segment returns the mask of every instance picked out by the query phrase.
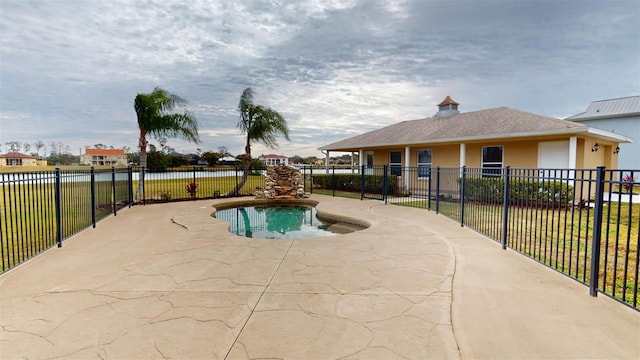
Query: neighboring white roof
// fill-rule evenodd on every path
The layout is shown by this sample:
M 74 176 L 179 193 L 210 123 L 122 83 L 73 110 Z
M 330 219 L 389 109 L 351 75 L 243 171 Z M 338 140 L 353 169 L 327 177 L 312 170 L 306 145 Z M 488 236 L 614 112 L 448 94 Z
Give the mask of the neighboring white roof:
M 565 120 L 575 121 L 588 120 L 594 119 L 633 116 L 640 115 L 640 96 L 632 96 L 613 99 L 594 101 L 591 103 L 585 112 L 569 117 Z
M 286 159 L 287 157 L 283 155 L 267 154 L 263 154 L 258 158 L 263 158 L 265 159 L 269 158 L 278 159 Z
M 221 158 L 218 160 L 220 161 L 230 162 L 237 161 L 237 159 L 233 157 L 229 156 Z

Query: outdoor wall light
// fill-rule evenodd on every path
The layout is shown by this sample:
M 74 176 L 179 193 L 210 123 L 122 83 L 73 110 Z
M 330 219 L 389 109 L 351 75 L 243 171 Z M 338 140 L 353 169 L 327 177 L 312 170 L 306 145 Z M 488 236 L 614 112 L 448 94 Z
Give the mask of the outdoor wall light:
M 594 142 L 592 149 L 591 148 L 592 152 L 597 152 L 599 148 L 599 144 L 596 142 L 595 144 Z
M 616 146 L 616 147 L 613 151 L 614 154 L 618 154 L 620 150 L 619 146 Z

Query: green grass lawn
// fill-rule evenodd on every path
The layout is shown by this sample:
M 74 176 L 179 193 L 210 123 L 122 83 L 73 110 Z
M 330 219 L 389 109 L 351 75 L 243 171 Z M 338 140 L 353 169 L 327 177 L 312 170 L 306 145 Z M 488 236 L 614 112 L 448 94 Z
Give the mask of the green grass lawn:
M 58 227 L 56 220 L 55 197 L 55 184 L 42 181 L 40 183 L 26 182 L 21 185 L 16 183 L 0 187 L 0 250 L 2 257 L 1 272 L 51 247 L 56 245 Z M 78 181 L 61 183 L 62 237 L 64 239 L 92 225 L 91 187 L 89 181 Z M 112 213 L 114 204 L 126 203 L 129 197 L 127 180 L 117 180 L 114 200 L 112 182 L 96 182 L 95 192 L 96 204 L 95 214 L 98 221 Z M 145 180 L 145 199 L 152 201 L 166 201 L 191 199 L 185 188 L 193 179 Z M 198 186 L 195 199 L 201 199 L 222 196 L 232 190 L 236 183 L 236 176 L 229 177 L 212 177 L 195 179 Z M 264 185 L 264 177 L 260 175 L 250 175 L 245 185 L 241 191 L 241 195 L 247 195 L 254 192 L 256 187 Z M 139 182 L 134 181 L 133 186 L 134 194 Z M 86 173 L 77 175 L 88 177 Z
M 590 281 L 591 242 L 593 237 L 594 209 L 512 207 L 509 212 L 508 225 L 508 245 L 518 251 L 585 283 Z M 0 248 L 4 270 L 54 245 L 57 233 L 54 185 L 49 183 L 9 185 L 0 188 Z M 613 204 L 604 208 L 603 215 L 599 287 L 609 294 L 632 304 L 636 296 L 635 307 L 639 307 L 640 293 L 636 285 L 635 273 L 638 266 L 638 236 L 640 220 L 640 204 Z M 63 239 L 92 225 L 90 183 L 86 181 L 62 183 L 62 197 Z M 465 225 L 479 232 L 499 241 L 502 231 L 502 206 L 469 202 L 465 204 Z M 182 200 L 191 198 L 186 188 L 193 179 L 145 180 L 145 199 L 149 201 L 163 201 Z M 112 213 L 112 204 L 128 200 L 127 180 L 118 180 L 116 184 L 116 196 L 114 200 L 111 182 L 96 182 L 96 216 L 98 220 Z M 239 177 L 196 177 L 197 191 L 194 198 L 201 199 L 222 196 L 232 190 Z M 438 213 L 460 221 L 460 202 L 440 200 Z M 388 203 L 426 209 L 429 204 L 428 200 L 409 197 L 390 197 Z M 252 194 L 258 186 L 264 186 L 264 176 L 251 174 L 241 192 L 242 196 Z M 337 196 L 360 198 L 360 193 L 336 192 Z M 314 188 L 313 193 L 332 195 L 332 190 Z M 431 211 L 436 209 L 436 200 L 430 200 Z M 134 181 L 133 189 L 134 195 L 138 184 Z
M 145 199 L 161 201 L 172 200 L 189 199 L 190 195 L 186 188 L 194 179 L 163 179 L 161 180 L 145 180 L 145 190 L 144 188 Z M 225 177 L 217 177 L 195 178 L 197 189 L 195 198 L 200 199 L 224 196 L 233 189 L 241 177 L 229 176 Z M 240 191 L 240 195 L 248 195 L 253 194 L 257 186 L 264 186 L 264 177 L 261 175 L 249 175 L 245 184 Z M 133 181 L 133 191 L 135 196 L 138 185 L 138 181 Z
M 577 209 L 571 208 L 536 208 L 510 207 L 508 222 L 508 246 L 582 282 L 589 283 L 594 220 L 594 210 L 590 208 Z M 635 307 L 640 306 L 640 290 L 636 285 L 635 271 L 638 264 L 638 236 L 640 224 L 640 204 L 619 204 L 615 203 L 603 208 L 603 223 L 601 229 L 601 244 L 599 286 L 604 292 L 633 305 L 635 296 Z M 465 225 L 497 241 L 501 240 L 503 206 L 478 203 L 465 203 Z M 456 202 L 440 202 L 440 213 L 459 221 L 460 217 L 460 204 Z M 408 199 L 389 202 L 404 206 L 427 208 L 427 200 L 421 199 L 413 200 Z M 431 210 L 435 210 L 435 200 L 431 200 Z

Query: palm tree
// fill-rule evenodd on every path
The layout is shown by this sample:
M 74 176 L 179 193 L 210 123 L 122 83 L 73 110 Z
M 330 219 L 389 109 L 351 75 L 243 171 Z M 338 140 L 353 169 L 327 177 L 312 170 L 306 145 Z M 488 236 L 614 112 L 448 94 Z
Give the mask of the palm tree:
M 147 164 L 147 135 L 151 135 L 155 138 L 166 138 L 171 137 L 184 139 L 190 142 L 199 143 L 198 124 L 195 116 L 187 112 L 180 114 L 172 112 L 175 107 L 182 106 L 187 104 L 186 100 L 163 89 L 156 87 L 150 94 L 137 94 L 134 104 L 140 131 L 139 139 L 140 157 L 140 168 L 139 183 L 136 198 L 139 199 L 143 196 L 144 182 L 144 169 Z
M 241 181 L 226 196 L 232 196 L 237 195 L 239 191 L 245 184 L 251 168 L 251 143 L 256 141 L 262 143 L 269 148 L 276 148 L 278 145 L 276 137 L 280 133 L 289 141 L 289 131 L 287 123 L 284 117 L 276 111 L 260 105 L 255 105 L 253 101 L 253 89 L 249 87 L 244 90 L 241 96 L 238 107 L 240 114 L 240 118 L 237 125 L 243 135 L 246 135 L 246 141 L 244 159 L 244 169 Z

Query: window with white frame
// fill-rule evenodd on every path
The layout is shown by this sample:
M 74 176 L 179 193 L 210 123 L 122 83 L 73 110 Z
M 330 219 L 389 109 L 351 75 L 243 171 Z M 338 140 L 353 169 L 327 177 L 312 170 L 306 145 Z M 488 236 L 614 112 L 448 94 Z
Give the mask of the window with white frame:
M 418 152 L 418 179 L 425 179 L 430 178 L 431 174 L 432 160 L 432 149 L 419 149 Z
M 502 174 L 503 160 L 503 146 L 483 146 L 482 149 L 482 176 L 499 176 Z
M 390 171 L 391 175 L 394 175 L 401 176 L 402 168 L 402 152 L 400 151 L 391 151 L 390 154 L 390 159 L 389 163 L 390 167 Z

